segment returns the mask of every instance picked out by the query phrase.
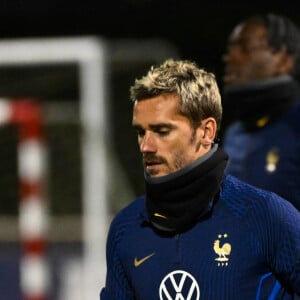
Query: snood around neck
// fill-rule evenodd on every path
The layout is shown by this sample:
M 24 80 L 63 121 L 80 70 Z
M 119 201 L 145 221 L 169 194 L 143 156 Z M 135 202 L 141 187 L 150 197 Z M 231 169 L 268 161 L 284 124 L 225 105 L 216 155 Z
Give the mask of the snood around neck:
M 152 178 L 145 174 L 146 192 L 146 210 L 151 223 L 156 229 L 165 233 L 174 234 L 182 233 L 193 225 L 210 210 L 214 198 L 219 191 L 219 187 L 221 183 L 228 158 L 227 154 L 218 148 L 216 143 L 211 150 L 197 160 L 185 167 L 175 172 L 168 175 L 156 178 Z
M 267 117 L 269 121 L 268 123 L 277 118 L 287 111 L 299 96 L 299 87 L 298 82 L 288 75 L 284 75 L 276 78 L 251 82 L 244 84 L 233 86 L 224 87 L 224 111 L 231 119 L 240 120 L 247 131 L 254 131 L 258 129 L 257 122 L 260 118 Z

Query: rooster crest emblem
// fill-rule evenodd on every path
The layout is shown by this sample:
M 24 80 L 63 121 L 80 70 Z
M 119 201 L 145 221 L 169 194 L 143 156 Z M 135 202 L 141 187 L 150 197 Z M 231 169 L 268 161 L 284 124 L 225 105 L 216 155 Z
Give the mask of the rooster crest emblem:
M 218 235 L 218 239 L 214 241 L 214 245 L 213 248 L 218 257 L 214 259 L 218 262 L 218 266 L 227 266 L 228 264 L 229 259 L 228 256 L 230 255 L 231 251 L 231 244 L 227 243 L 225 243 L 220 246 L 220 239 L 225 239 L 229 236 L 225 233 L 224 235 L 220 234 Z

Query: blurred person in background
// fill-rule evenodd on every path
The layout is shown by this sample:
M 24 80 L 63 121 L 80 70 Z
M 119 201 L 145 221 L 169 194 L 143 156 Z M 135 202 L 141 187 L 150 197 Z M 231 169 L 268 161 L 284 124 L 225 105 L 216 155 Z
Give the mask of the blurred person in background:
M 288 17 L 271 14 L 250 16 L 236 25 L 229 37 L 227 51 L 223 58 L 225 65 L 225 73 L 223 79 L 223 93 L 224 117 L 236 120 L 225 129 L 221 147 L 229 154 L 229 161 L 226 171 L 240 179 L 258 187 L 272 191 L 289 200 L 300 211 L 300 90 L 298 80 L 300 76 L 300 30 Z
M 108 300 L 201 299 L 217 300 L 222 299 L 238 300 L 243 299 L 292 299 L 292 293 L 300 293 L 300 213 L 287 201 L 275 194 L 258 189 L 224 173 L 228 157 L 215 140 L 220 126 L 222 115 L 221 97 L 214 75 L 198 68 L 193 62 L 168 60 L 158 67 L 152 67 L 144 77 L 137 79 L 130 90 L 133 107 L 132 125 L 137 134 L 137 139 L 144 164 L 145 195 L 132 202 L 115 216 L 110 226 L 106 247 L 107 268 L 106 283 L 100 294 L 100 300 Z

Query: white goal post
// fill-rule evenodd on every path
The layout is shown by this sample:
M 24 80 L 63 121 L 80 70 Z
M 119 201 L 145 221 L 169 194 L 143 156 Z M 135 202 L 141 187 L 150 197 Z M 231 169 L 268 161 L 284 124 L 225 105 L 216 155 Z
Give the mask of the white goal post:
M 81 293 L 82 299 L 94 299 L 98 297 L 100 287 L 104 284 L 105 268 L 105 241 L 107 230 L 108 212 L 106 199 L 107 195 L 107 162 L 105 144 L 105 137 L 107 128 L 105 99 L 106 93 L 106 57 L 105 44 L 101 39 L 92 37 L 73 37 L 68 38 L 48 38 L 5 40 L 0 41 L 0 66 L 49 64 L 58 63 L 77 63 L 79 67 L 80 99 L 79 104 L 81 121 L 84 126 L 82 140 L 83 184 L 82 188 L 83 208 L 83 226 L 84 254 Z

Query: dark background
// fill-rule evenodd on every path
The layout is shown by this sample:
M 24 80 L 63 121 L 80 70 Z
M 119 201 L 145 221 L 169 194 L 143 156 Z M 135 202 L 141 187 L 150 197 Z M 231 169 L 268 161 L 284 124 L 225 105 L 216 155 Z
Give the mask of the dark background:
M 200 63 L 219 73 L 220 71 L 221 56 L 227 36 L 235 23 L 252 13 L 271 12 L 285 14 L 300 23 L 300 14 L 295 1 L 272 1 L 273 4 L 262 1 L 218 1 L 184 0 L 113 0 L 109 1 L 93 0 L 78 1 L 38 0 L 8 0 L 0 2 L 0 38 L 58 36 L 81 35 L 92 34 L 112 38 L 133 38 L 159 37 L 166 38 L 176 45 L 183 57 L 195 60 Z
M 235 25 L 244 18 L 256 13 L 279 13 L 290 17 L 296 24 L 300 25 L 300 11 L 296 2 L 288 1 L 273 1 L 272 4 L 262 1 L 242 1 L 160 0 L 116 0 L 112 1 L 90 0 L 81 1 L 35 0 L 6 0 L 0 2 L 0 39 L 58 37 L 98 36 L 102 38 L 114 40 L 123 39 L 133 39 L 139 41 L 150 39 L 163 40 L 167 41 L 177 49 L 180 58 L 193 60 L 199 65 L 216 74 L 221 90 L 223 69 L 222 56 L 226 48 L 226 43 L 228 36 Z M 125 66 L 123 73 L 121 63 L 114 67 L 119 72 L 112 72 L 112 80 L 113 84 L 111 90 L 112 101 L 108 100 L 110 107 L 110 125 L 112 132 L 111 136 L 115 150 L 122 166 L 131 182 L 136 195 L 143 192 L 144 184 L 142 176 L 142 168 L 135 138 L 130 128 L 131 118 L 131 108 L 128 104 L 129 94 L 128 90 L 134 79 L 143 75 L 145 71 L 133 66 Z M 78 98 L 78 90 L 72 88 L 76 85 L 66 83 L 75 81 L 76 71 L 71 68 L 69 72 L 63 72 L 58 68 L 48 71 L 47 75 L 49 80 L 44 81 L 43 71 L 34 68 L 24 71 L 12 72 L 2 67 L 0 71 L 0 96 L 12 94 L 6 90 L 13 91 L 14 95 L 24 95 L 33 96 L 48 101 L 60 99 L 73 99 Z M 64 173 L 69 169 L 61 162 L 70 160 L 70 154 L 65 149 L 56 135 L 52 135 L 53 144 L 60 149 L 50 152 L 53 157 L 65 157 L 52 166 L 53 172 Z M 65 206 L 75 208 L 73 199 L 80 194 L 79 190 L 72 189 L 69 196 L 69 204 Z M 61 187 L 66 186 L 66 182 L 56 183 L 62 176 L 53 176 L 53 187 L 57 186 L 58 195 L 61 195 Z M 223 124 L 220 136 L 222 142 L 222 133 L 230 121 L 230 117 L 224 106 Z M 25 82 L 34 82 L 27 85 L 31 88 L 35 85 L 33 94 L 24 89 Z M 72 174 L 80 174 L 79 170 L 71 170 Z M 53 197 L 59 203 L 67 201 L 61 201 L 59 197 Z M 78 141 L 72 141 L 73 146 Z M 68 128 L 69 132 L 75 128 Z M 61 129 L 56 132 L 63 133 Z M 69 176 L 65 178 L 74 178 Z
M 40 0 L 6 0 L 0 2 L 0 38 L 60 36 L 74 36 L 90 34 L 111 38 L 166 38 L 178 47 L 182 57 L 194 60 L 219 74 L 221 70 L 221 56 L 224 50 L 226 39 L 231 29 L 239 20 L 253 13 L 270 12 L 285 14 L 293 19 L 296 23 L 300 23 L 300 14 L 296 1 L 265 1 L 236 1 L 166 0 L 113 0 L 109 1 L 93 0 L 78 1 Z

